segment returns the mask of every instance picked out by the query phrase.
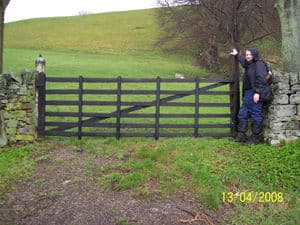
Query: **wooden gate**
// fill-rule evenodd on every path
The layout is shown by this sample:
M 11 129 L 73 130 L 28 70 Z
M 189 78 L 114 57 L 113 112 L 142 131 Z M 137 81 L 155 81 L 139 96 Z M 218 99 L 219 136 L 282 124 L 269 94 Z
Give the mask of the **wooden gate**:
M 45 73 L 40 73 L 37 80 L 38 98 L 38 136 L 76 136 L 80 139 L 84 136 L 116 137 L 118 139 L 122 137 L 153 137 L 157 139 L 161 137 L 179 137 L 188 136 L 201 137 L 205 136 L 220 137 L 232 136 L 236 126 L 236 118 L 239 107 L 239 80 L 195 79 L 180 80 L 176 79 L 162 79 L 158 77 L 154 79 L 109 78 L 85 78 L 81 76 L 76 78 L 46 77 Z

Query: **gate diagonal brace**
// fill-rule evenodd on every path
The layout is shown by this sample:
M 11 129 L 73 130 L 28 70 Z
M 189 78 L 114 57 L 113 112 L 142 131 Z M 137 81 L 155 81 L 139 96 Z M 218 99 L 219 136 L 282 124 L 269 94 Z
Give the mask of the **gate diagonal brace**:
M 190 91 L 186 91 L 189 93 L 185 94 L 179 94 L 173 95 L 163 98 L 160 99 L 160 102 L 163 103 L 169 102 L 174 100 L 178 99 L 192 95 L 195 90 L 196 89 L 194 89 Z M 224 82 L 220 81 L 220 82 L 213 84 L 200 88 L 199 87 L 200 94 L 203 94 L 208 93 L 210 92 L 206 92 L 210 89 L 213 89 L 218 87 L 226 85 L 229 82 Z M 153 107 L 154 106 L 145 105 L 141 105 L 139 106 L 134 106 L 121 110 L 121 114 L 124 113 L 128 113 L 139 110 L 151 107 Z M 82 122 L 83 127 L 86 123 L 101 121 L 111 118 L 110 116 L 108 117 L 93 117 L 82 121 Z M 78 126 L 70 125 L 66 125 L 68 126 L 64 126 L 55 128 L 48 130 L 48 132 L 54 132 L 65 131 L 76 127 Z M 155 103 L 157 101 L 152 101 L 152 103 Z M 115 113 L 118 111 L 115 111 L 111 113 Z

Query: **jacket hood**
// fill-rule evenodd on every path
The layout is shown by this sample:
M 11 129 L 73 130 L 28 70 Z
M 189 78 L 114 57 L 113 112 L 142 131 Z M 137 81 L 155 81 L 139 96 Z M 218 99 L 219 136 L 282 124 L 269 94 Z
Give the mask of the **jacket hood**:
M 247 51 L 250 51 L 252 56 L 253 56 L 254 61 L 256 61 L 260 59 L 259 56 L 259 52 L 254 48 L 248 48 Z

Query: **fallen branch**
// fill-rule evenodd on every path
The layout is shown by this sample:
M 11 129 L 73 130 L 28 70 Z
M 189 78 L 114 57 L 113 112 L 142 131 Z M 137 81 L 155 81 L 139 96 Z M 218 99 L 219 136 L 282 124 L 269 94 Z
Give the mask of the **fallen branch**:
M 203 221 L 207 224 L 210 225 L 214 225 L 214 224 L 210 218 L 204 213 L 200 212 L 198 212 L 194 217 L 193 219 L 180 219 L 179 221 L 182 223 L 186 223 L 191 224 L 197 221 Z

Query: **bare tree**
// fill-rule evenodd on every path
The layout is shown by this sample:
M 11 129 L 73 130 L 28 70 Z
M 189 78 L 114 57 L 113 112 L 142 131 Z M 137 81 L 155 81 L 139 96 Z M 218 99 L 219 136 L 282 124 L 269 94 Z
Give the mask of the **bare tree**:
M 280 17 L 282 34 L 282 50 L 284 70 L 287 71 L 297 72 L 300 73 L 300 49 L 299 51 L 300 45 L 300 0 L 279 0 L 276 6 Z
M 4 19 L 6 7 L 7 7 L 10 1 L 11 0 L 0 0 L 0 31 L 0 73 L 4 72 L 3 71 L 3 46 L 4 30 Z
M 280 32 L 279 20 L 274 6 L 275 0 L 219 0 L 160 0 L 159 3 L 163 6 L 159 12 L 159 21 L 161 26 L 165 32 L 160 41 L 161 44 L 170 47 L 193 49 L 197 49 L 197 51 L 192 53 L 198 55 L 201 51 L 202 57 L 207 58 L 214 64 L 218 57 L 218 46 L 221 44 L 227 47 L 235 47 L 239 48 L 266 37 L 272 35 L 277 37 Z M 172 47 L 172 42 L 176 44 Z

